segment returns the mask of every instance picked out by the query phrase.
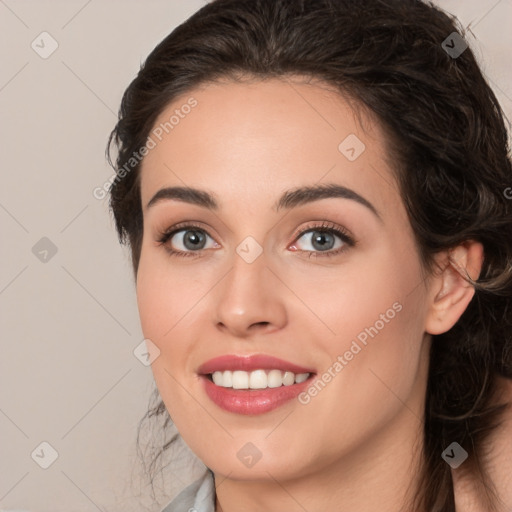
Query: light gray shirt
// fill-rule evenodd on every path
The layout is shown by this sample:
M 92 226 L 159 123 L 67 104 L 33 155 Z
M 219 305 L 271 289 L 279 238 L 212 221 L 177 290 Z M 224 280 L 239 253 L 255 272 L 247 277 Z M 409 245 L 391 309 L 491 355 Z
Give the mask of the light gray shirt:
M 212 471 L 207 469 L 202 477 L 191 484 L 178 494 L 161 512 L 215 512 L 215 501 L 216 497 L 214 480 Z

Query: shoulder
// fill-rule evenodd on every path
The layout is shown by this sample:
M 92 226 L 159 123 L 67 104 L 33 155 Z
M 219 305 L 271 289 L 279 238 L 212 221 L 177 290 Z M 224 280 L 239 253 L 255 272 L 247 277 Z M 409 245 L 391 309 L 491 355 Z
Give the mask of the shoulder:
M 193 510 L 195 512 L 215 512 L 215 487 L 213 474 L 208 468 L 202 476 L 180 492 L 161 512 L 189 512 Z
M 489 435 L 486 441 L 485 454 L 483 460 L 483 466 L 495 488 L 496 492 L 502 503 L 498 505 L 497 512 L 512 512 L 512 379 L 497 376 L 498 392 L 496 398 L 496 403 L 507 403 L 508 405 L 500 417 L 500 423 Z M 485 505 L 482 501 L 482 491 L 479 491 L 480 485 L 478 485 L 477 476 L 458 478 L 456 472 L 452 471 L 454 482 L 456 510 L 463 512 L 480 512 L 486 510 Z

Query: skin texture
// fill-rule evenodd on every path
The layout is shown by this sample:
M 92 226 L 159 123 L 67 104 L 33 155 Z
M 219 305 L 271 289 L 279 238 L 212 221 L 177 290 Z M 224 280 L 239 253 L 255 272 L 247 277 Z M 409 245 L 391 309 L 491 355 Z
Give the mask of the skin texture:
M 362 110 L 357 115 L 343 97 L 321 84 L 295 79 L 209 84 L 176 99 L 154 124 L 164 121 L 192 95 L 199 103 L 146 155 L 141 172 L 141 190 L 144 213 L 144 233 L 137 279 L 137 296 L 143 332 L 161 351 L 151 367 L 161 396 L 184 441 L 216 475 L 218 512 L 251 511 L 399 510 L 415 477 L 421 446 L 421 431 L 431 334 L 447 331 L 463 313 L 474 292 L 454 269 L 457 264 L 477 278 L 483 251 L 479 243 L 470 243 L 437 257 L 441 271 L 425 279 L 412 232 L 387 156 L 386 139 L 378 123 Z M 196 370 L 210 358 L 226 354 L 268 354 L 315 370 L 319 376 L 349 349 L 359 332 L 373 325 L 396 301 L 403 307 L 306 406 L 294 400 L 271 412 L 256 416 L 243 416 L 224 411 L 207 398 Z M 323 183 L 334 183 L 349 187 L 372 203 L 381 218 L 351 199 L 329 198 L 276 212 L 271 207 L 284 190 Z M 162 231 L 189 220 L 207 233 L 205 248 L 189 257 L 171 256 L 158 241 Z M 324 220 L 342 227 L 356 239 L 356 245 L 330 258 L 312 245 L 312 232 L 297 236 L 298 231 L 321 225 Z M 176 200 L 163 200 L 146 209 L 147 203 L 160 188 L 185 185 L 214 193 L 220 207 L 217 212 Z M 351 133 L 365 143 L 366 150 L 354 161 L 349 161 L 337 146 Z M 250 264 L 236 253 L 237 246 L 250 235 L 264 251 Z M 259 461 L 248 469 L 236 454 L 249 441 L 263 454 Z M 183 230 L 165 244 L 177 250 L 194 252 L 183 245 Z M 343 243 L 336 235 L 336 244 L 331 253 Z

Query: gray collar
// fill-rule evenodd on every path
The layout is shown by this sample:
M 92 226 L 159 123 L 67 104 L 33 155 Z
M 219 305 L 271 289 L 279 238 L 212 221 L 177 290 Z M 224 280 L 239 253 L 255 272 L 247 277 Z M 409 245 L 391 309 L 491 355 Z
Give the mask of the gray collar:
M 161 512 L 215 512 L 215 488 L 213 474 L 211 470 L 207 469 L 202 477 L 191 484 L 178 494 Z

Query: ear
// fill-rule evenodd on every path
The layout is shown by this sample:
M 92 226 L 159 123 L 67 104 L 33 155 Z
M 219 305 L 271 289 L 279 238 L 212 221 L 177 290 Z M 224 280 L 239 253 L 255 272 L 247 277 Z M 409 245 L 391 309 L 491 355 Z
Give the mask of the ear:
M 478 279 L 482 266 L 484 255 L 483 247 L 481 243 L 474 241 L 468 241 L 456 247 L 440 254 L 438 261 L 441 271 L 431 279 L 430 288 L 430 303 L 425 326 L 426 332 L 434 335 L 446 332 L 454 326 L 467 307 L 474 295 L 476 289 L 463 277 L 468 276 L 474 280 Z

